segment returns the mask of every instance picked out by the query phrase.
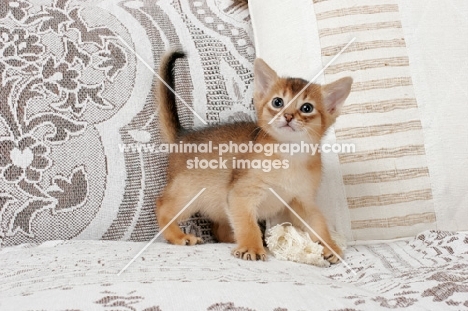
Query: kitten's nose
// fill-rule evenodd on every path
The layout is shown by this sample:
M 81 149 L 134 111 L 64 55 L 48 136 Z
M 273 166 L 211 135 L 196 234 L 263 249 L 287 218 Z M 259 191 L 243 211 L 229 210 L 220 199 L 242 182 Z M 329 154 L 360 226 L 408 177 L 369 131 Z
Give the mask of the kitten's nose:
M 286 113 L 285 112 L 284 116 L 287 122 L 290 122 L 292 120 L 293 116 L 292 114 Z

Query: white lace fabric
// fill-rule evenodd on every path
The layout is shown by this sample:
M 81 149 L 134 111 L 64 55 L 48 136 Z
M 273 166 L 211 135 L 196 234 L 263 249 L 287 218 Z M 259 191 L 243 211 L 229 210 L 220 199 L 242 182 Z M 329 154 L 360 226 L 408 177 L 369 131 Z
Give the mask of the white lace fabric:
M 91 241 L 51 241 L 38 246 L 21 246 L 0 249 L 0 310 L 115 310 L 157 310 L 283 310 L 308 310 L 312 307 L 322 310 L 335 310 L 351 306 L 357 309 L 395 308 L 460 310 L 468 307 L 466 282 L 468 278 L 468 234 L 427 231 L 410 240 L 370 245 L 348 246 L 345 255 L 345 260 L 356 274 L 343 264 L 333 265 L 328 268 L 277 260 L 272 256 L 265 262 L 249 262 L 236 259 L 230 255 L 231 244 L 209 244 L 190 247 L 175 246 L 164 243 L 155 243 L 120 276 L 116 275 L 146 243 L 133 242 Z

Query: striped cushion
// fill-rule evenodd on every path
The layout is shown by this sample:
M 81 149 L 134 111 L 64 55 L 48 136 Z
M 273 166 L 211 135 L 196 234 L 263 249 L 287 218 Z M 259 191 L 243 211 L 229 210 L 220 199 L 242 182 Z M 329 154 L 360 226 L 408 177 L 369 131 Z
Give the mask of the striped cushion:
M 373 5 L 366 1 L 358 1 L 354 7 L 347 1 L 315 1 L 314 6 L 318 25 L 323 61 L 334 55 L 334 51 L 342 48 L 350 36 L 357 37 L 357 43 L 345 51 L 339 59 L 325 71 L 325 81 L 331 81 L 343 76 L 351 75 L 355 82 L 342 115 L 338 120 L 335 129 L 337 143 L 352 142 L 356 147 L 356 153 L 340 154 L 339 159 L 353 235 L 355 239 L 366 239 L 367 237 L 388 238 L 412 235 L 423 229 L 435 228 L 436 219 L 429 174 L 424 146 L 424 137 L 410 72 L 408 54 L 406 48 L 397 1 L 385 0 Z
M 468 208 L 459 205 L 462 199 L 451 202 L 460 213 L 465 221 L 450 221 L 447 216 L 446 200 L 439 196 L 436 202 L 433 193 L 441 190 L 433 188 L 434 172 L 443 172 L 443 167 L 428 158 L 426 140 L 428 136 L 422 117 L 421 104 L 415 90 L 412 73 L 418 69 L 411 63 L 405 34 L 413 30 L 403 28 L 403 15 L 398 0 L 332 0 L 294 1 L 294 9 L 290 1 L 268 1 L 269 9 L 264 10 L 265 0 L 251 1 L 251 11 L 257 47 L 257 56 L 264 58 L 279 72 L 292 76 L 313 77 L 317 72 L 298 70 L 297 59 L 307 64 L 306 68 L 320 68 L 326 64 L 355 36 L 355 41 L 324 72 L 321 82 L 330 82 L 345 76 L 353 76 L 354 82 L 351 93 L 333 129 L 325 139 L 326 142 L 353 143 L 356 147 L 356 153 L 324 154 L 324 180 L 318 199 L 321 207 L 338 230 L 346 235 L 349 240 L 388 239 L 410 236 L 427 229 L 468 230 Z M 281 38 L 281 34 L 302 33 L 300 39 Z M 292 51 L 303 54 L 294 57 L 294 63 L 283 56 Z M 280 25 L 268 22 L 279 18 L 283 21 Z M 275 33 L 276 39 L 262 39 Z M 419 83 L 419 92 L 428 91 Z M 280 46 L 276 43 L 285 41 L 289 43 Z M 467 39 L 459 45 L 467 47 Z M 454 152 L 463 150 L 454 145 Z M 405 18 L 414 17 L 408 13 Z

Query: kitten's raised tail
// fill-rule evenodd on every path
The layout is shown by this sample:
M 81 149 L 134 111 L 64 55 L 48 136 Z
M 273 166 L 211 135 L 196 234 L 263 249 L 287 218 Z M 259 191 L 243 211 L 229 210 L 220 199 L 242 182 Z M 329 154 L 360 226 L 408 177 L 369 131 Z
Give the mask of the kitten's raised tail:
M 180 50 L 172 50 L 163 55 L 160 64 L 160 70 L 159 72 L 160 76 L 170 88 L 169 88 L 161 81 L 159 81 L 159 90 L 158 94 L 159 110 L 159 120 L 162 138 L 165 142 L 172 143 L 176 142 L 177 134 L 182 127 L 181 126 L 177 111 L 176 100 L 175 93 L 171 90 L 174 90 L 174 74 L 173 72 L 175 65 L 177 59 L 185 57 L 185 53 Z

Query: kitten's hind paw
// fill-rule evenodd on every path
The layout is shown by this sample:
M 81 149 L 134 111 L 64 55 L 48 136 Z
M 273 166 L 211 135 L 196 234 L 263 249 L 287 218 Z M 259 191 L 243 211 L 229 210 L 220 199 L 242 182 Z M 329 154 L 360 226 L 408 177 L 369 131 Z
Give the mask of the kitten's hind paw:
M 339 262 L 341 260 L 334 254 L 329 254 L 328 256 L 324 256 L 324 259 L 331 263 L 331 264 L 335 264 Z
M 323 256 L 325 260 L 329 261 L 331 264 L 335 264 L 339 262 L 340 262 L 340 260 L 338 256 L 335 255 L 338 254 L 341 258 L 343 255 L 343 253 L 340 248 L 333 243 L 333 245 L 331 245 L 333 248 L 334 252 L 331 251 L 328 247 L 324 247 L 324 252 Z
M 187 234 L 180 237 L 168 240 L 171 244 L 180 245 L 190 245 L 203 244 L 203 240 L 200 238 L 190 234 Z
M 245 260 L 254 261 L 259 260 L 266 261 L 267 256 L 264 248 L 263 247 L 244 247 L 240 246 L 238 247 L 233 249 L 231 253 L 237 258 L 243 259 Z

